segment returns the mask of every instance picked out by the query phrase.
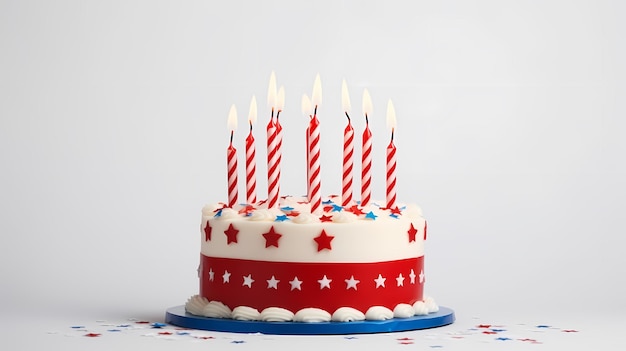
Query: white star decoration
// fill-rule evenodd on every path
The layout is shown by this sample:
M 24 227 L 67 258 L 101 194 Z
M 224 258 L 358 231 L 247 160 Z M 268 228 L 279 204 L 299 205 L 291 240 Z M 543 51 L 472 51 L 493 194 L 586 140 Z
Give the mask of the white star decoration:
M 326 275 L 324 275 L 324 277 L 320 280 L 318 280 L 318 282 L 320 285 L 320 289 L 326 288 L 330 289 L 330 284 L 332 281 L 332 279 L 328 279 Z
M 412 268 L 409 276 L 410 278 L 410 283 L 413 284 L 415 284 L 415 281 L 416 275 L 413 269 Z
M 402 276 L 402 274 L 401 272 L 397 278 L 396 277 L 397 283 L 398 288 L 399 286 L 403 286 L 403 284 L 405 277 Z
M 385 282 L 386 278 L 382 277 L 380 273 L 377 278 L 373 280 L 376 282 L 376 288 L 383 287 L 385 287 Z
M 353 289 L 357 290 L 357 285 L 360 281 L 359 280 L 355 280 L 353 274 L 350 279 L 345 279 L 345 281 L 347 285 L 346 289 L 355 288 Z
M 225 273 L 222 275 L 223 281 L 223 283 L 229 283 L 229 278 L 230 280 L 231 273 L 226 270 L 225 269 Z
M 425 275 L 422 269 L 419 276 L 419 282 L 422 283 L 424 282 Z
M 210 268 L 209 273 L 209 281 L 214 281 L 214 276 L 215 272 L 211 269 L 213 268 Z
M 291 290 L 292 290 L 296 289 L 301 290 L 301 287 L 302 281 L 299 281 L 297 277 L 297 276 L 291 281 L 289 281 L 289 282 L 291 286 Z
M 275 278 L 273 274 L 270 280 L 267 280 L 268 286 L 267 288 L 270 289 L 270 288 L 277 289 L 277 285 L 280 281 Z
M 247 287 L 251 288 L 251 286 L 254 281 L 251 276 L 251 274 L 247 275 L 249 276 L 244 276 L 243 278 L 243 282 L 242 286 L 249 286 Z

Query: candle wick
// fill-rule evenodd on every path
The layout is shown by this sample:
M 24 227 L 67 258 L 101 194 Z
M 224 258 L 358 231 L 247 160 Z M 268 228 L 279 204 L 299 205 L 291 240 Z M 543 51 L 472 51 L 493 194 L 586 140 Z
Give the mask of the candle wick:
M 231 131 L 230 140 L 230 145 L 232 148 L 232 146 L 234 131 Z
M 252 122 L 253 121 L 249 120 L 250 130 L 251 133 L 253 128 L 252 126 Z
M 274 107 L 272 107 L 271 112 L 271 119 L 273 119 L 274 115 Z
M 391 139 L 391 143 L 393 143 L 394 135 L 394 128 L 392 128 Z
M 317 108 L 319 106 L 315 105 L 314 112 L 313 116 L 316 116 Z
M 276 114 L 276 119 L 278 123 L 278 120 L 279 116 L 282 111 L 283 110 L 278 110 Z
M 369 124 L 367 112 L 365 115 L 366 123 L 367 126 Z
M 349 122 L 351 121 L 350 118 L 350 117 L 347 111 L 346 110 L 345 114 Z

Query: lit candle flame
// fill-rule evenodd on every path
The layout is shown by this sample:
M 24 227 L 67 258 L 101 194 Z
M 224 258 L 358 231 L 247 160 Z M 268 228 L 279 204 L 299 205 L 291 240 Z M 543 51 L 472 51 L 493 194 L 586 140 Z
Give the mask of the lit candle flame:
M 342 82 L 342 105 L 343 111 L 348 115 L 351 111 L 351 105 L 350 98 L 346 81 L 345 82 L 345 78 Z
M 276 97 L 277 93 L 276 82 L 276 77 L 274 72 L 272 71 L 270 78 L 268 90 L 268 96 L 267 100 L 268 106 L 269 107 L 273 110 L 276 105 Z
M 373 109 L 372 107 L 372 103 L 370 95 L 367 89 L 364 89 L 363 94 L 363 98 L 362 105 L 363 113 L 366 117 L 370 115 L 371 115 Z
M 232 133 L 237 129 L 237 113 L 235 105 L 233 104 L 230 109 L 228 117 L 227 126 L 229 131 Z
M 388 101 L 386 119 L 387 126 L 390 130 L 391 128 L 392 134 L 395 130 L 397 125 L 395 110 L 394 106 L 390 98 Z
M 283 86 L 281 86 L 278 91 L 276 105 L 277 111 L 281 111 L 284 109 L 285 97 L 285 91 Z
M 302 99 L 302 112 L 305 116 L 309 116 L 311 114 L 311 110 L 312 104 L 310 98 L 305 94 L 303 94 Z
M 253 96 L 250 103 L 249 116 L 248 120 L 251 127 L 253 123 L 256 123 L 257 119 L 257 105 L 256 98 L 253 94 Z
M 322 101 L 322 92 L 320 75 L 318 74 L 317 73 L 314 83 L 312 94 L 312 98 L 311 98 L 313 107 L 316 107 L 320 105 Z

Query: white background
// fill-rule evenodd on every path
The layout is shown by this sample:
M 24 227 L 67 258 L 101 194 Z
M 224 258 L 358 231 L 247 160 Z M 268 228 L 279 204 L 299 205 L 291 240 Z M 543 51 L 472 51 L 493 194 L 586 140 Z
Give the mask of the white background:
M 166 308 L 180 304 L 197 291 L 200 210 L 205 203 L 226 200 L 227 113 L 233 102 L 239 109 L 239 126 L 234 139 L 240 155 L 240 193 L 243 197 L 243 149 L 249 100 L 254 93 L 260 105 L 256 128 L 260 198 L 265 196 L 263 133 L 269 112 L 266 106 L 267 83 L 272 69 L 286 92 L 286 107 L 281 119 L 284 129 L 283 194 L 304 193 L 304 135 L 307 119 L 300 111 L 301 94 L 310 94 L 316 72 L 322 77 L 323 101 L 318 111 L 322 127 L 322 193 L 339 193 L 342 132 L 346 122 L 340 107 L 340 80 L 347 79 L 352 99 L 352 117 L 357 134 L 362 132 L 361 94 L 368 87 L 375 105 L 370 124 L 374 135 L 374 198 L 384 198 L 384 148 L 390 136 L 384 122 L 387 99 L 392 98 L 397 112 L 398 200 L 420 204 L 429 223 L 426 291 L 442 305 L 454 308 L 461 324 L 478 315 L 509 321 L 573 321 L 625 326 L 624 225 L 626 131 L 624 95 L 626 88 L 625 4 L 618 1 L 263 1 L 182 1 L 4 1 L 0 1 L 0 300 L 2 326 L 21 337 L 27 321 L 70 326 L 72 320 L 138 317 L 161 319 Z

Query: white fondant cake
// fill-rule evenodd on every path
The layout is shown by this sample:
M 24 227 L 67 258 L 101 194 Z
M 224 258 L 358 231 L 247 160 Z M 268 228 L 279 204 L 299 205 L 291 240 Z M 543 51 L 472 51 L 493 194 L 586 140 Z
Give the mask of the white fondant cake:
M 198 272 L 200 280 L 200 294 L 190 298 L 185 306 L 188 313 L 202 316 L 243 320 L 316 322 L 331 321 L 342 322 L 404 318 L 436 312 L 438 308 L 432 299 L 423 297 L 424 273 L 424 244 L 427 227 L 419 207 L 408 204 L 385 208 L 375 204 L 342 206 L 340 197 L 332 196 L 324 200 L 320 213 L 311 213 L 307 198 L 293 197 L 281 197 L 278 208 L 268 209 L 262 201 L 253 205 L 237 205 L 229 207 L 222 203 L 204 206 L 202 213 L 201 237 L 201 260 Z

